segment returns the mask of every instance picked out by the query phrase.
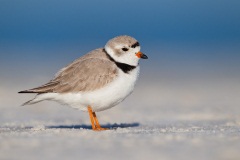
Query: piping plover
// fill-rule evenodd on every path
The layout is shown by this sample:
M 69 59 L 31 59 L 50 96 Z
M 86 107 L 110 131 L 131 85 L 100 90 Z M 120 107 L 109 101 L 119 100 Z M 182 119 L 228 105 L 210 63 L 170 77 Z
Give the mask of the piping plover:
M 147 59 L 148 57 L 140 51 L 140 45 L 138 41 L 132 37 L 124 35 L 116 37 L 108 41 L 104 48 L 96 49 L 77 59 L 59 71 L 52 80 L 42 86 L 27 90 L 21 91 L 18 93 L 37 93 L 36 97 L 24 103 L 23 105 L 28 105 L 37 103 L 46 100 L 55 101 L 83 111 L 88 111 L 92 125 L 92 129 L 97 131 L 106 129 L 101 127 L 96 116 L 95 112 L 102 111 L 113 107 L 125 99 L 129 95 L 131 94 L 137 81 L 140 69 L 138 62 L 140 58 Z

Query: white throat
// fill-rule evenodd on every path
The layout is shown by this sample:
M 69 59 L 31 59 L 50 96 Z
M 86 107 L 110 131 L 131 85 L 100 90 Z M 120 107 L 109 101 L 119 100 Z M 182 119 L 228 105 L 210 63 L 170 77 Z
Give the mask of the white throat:
M 139 59 L 136 55 L 135 53 L 137 53 L 139 49 L 136 49 L 129 53 L 123 54 L 125 55 L 117 56 L 116 54 L 110 47 L 106 46 L 105 47 L 106 52 L 115 60 L 115 61 L 127 64 L 134 66 L 137 66 L 138 64 Z

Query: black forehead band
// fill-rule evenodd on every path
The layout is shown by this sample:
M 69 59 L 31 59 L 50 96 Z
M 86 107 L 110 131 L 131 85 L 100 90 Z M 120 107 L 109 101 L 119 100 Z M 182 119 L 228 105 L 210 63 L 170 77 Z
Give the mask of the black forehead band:
M 140 46 L 139 42 L 134 43 L 131 47 L 134 48 L 138 46 Z

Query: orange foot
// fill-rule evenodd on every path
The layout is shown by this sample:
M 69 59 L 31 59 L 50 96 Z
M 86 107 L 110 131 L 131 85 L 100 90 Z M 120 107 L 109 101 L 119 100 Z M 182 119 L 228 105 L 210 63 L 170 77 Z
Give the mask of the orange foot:
M 100 125 L 98 120 L 96 116 L 96 113 L 91 110 L 93 109 L 89 106 L 88 105 L 88 110 L 90 118 L 91 123 L 92 125 L 92 129 L 95 131 L 99 131 L 108 130 L 108 128 L 102 128 Z

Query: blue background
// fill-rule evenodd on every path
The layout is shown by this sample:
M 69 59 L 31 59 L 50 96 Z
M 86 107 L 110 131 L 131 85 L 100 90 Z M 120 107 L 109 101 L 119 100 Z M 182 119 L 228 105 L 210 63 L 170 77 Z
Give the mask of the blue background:
M 0 85 L 5 88 L 16 84 L 14 92 L 36 86 L 48 82 L 58 70 L 80 56 L 96 48 L 103 47 L 109 39 L 119 35 L 126 34 L 135 37 L 141 43 L 142 51 L 150 58 L 141 62 L 141 73 L 140 84 L 149 85 L 155 81 L 159 88 L 174 84 L 188 88 L 190 84 L 202 86 L 210 86 L 219 81 L 219 86 L 228 86 L 228 84 L 238 85 L 240 80 L 239 76 L 240 66 L 240 1 L 236 0 L 180 0 L 163 0 L 159 1 L 151 0 L 146 1 L 142 0 L 133 0 L 129 1 L 125 0 L 117 1 L 104 0 L 100 1 L 94 0 L 85 1 L 75 0 L 64 1 L 58 0 L 43 1 L 25 0 L 21 1 L 17 0 L 0 0 Z M 183 82 L 189 84 L 183 86 Z M 32 83 L 27 86 L 26 83 Z
M 0 43 L 28 43 L 30 42 L 44 45 L 53 43 L 62 42 L 75 43 L 87 40 L 89 41 L 96 40 L 103 41 L 117 35 L 124 34 L 130 34 L 145 42 L 151 43 L 153 41 L 175 42 L 216 43 L 234 43 L 239 42 L 240 14 L 239 8 L 240 2 L 236 0 L 224 0 L 220 1 L 214 0 L 203 0 L 199 1 L 195 0 L 166 0 L 156 1 L 152 0 L 146 1 L 128 1 L 124 0 L 120 1 L 112 1 L 108 0 L 98 1 L 94 0 L 86 1 L 73 0 L 67 1 L 38 1 L 26 0 L 22 1 L 14 0 L 9 1 L 3 0 L 0 3 L 1 36 Z

